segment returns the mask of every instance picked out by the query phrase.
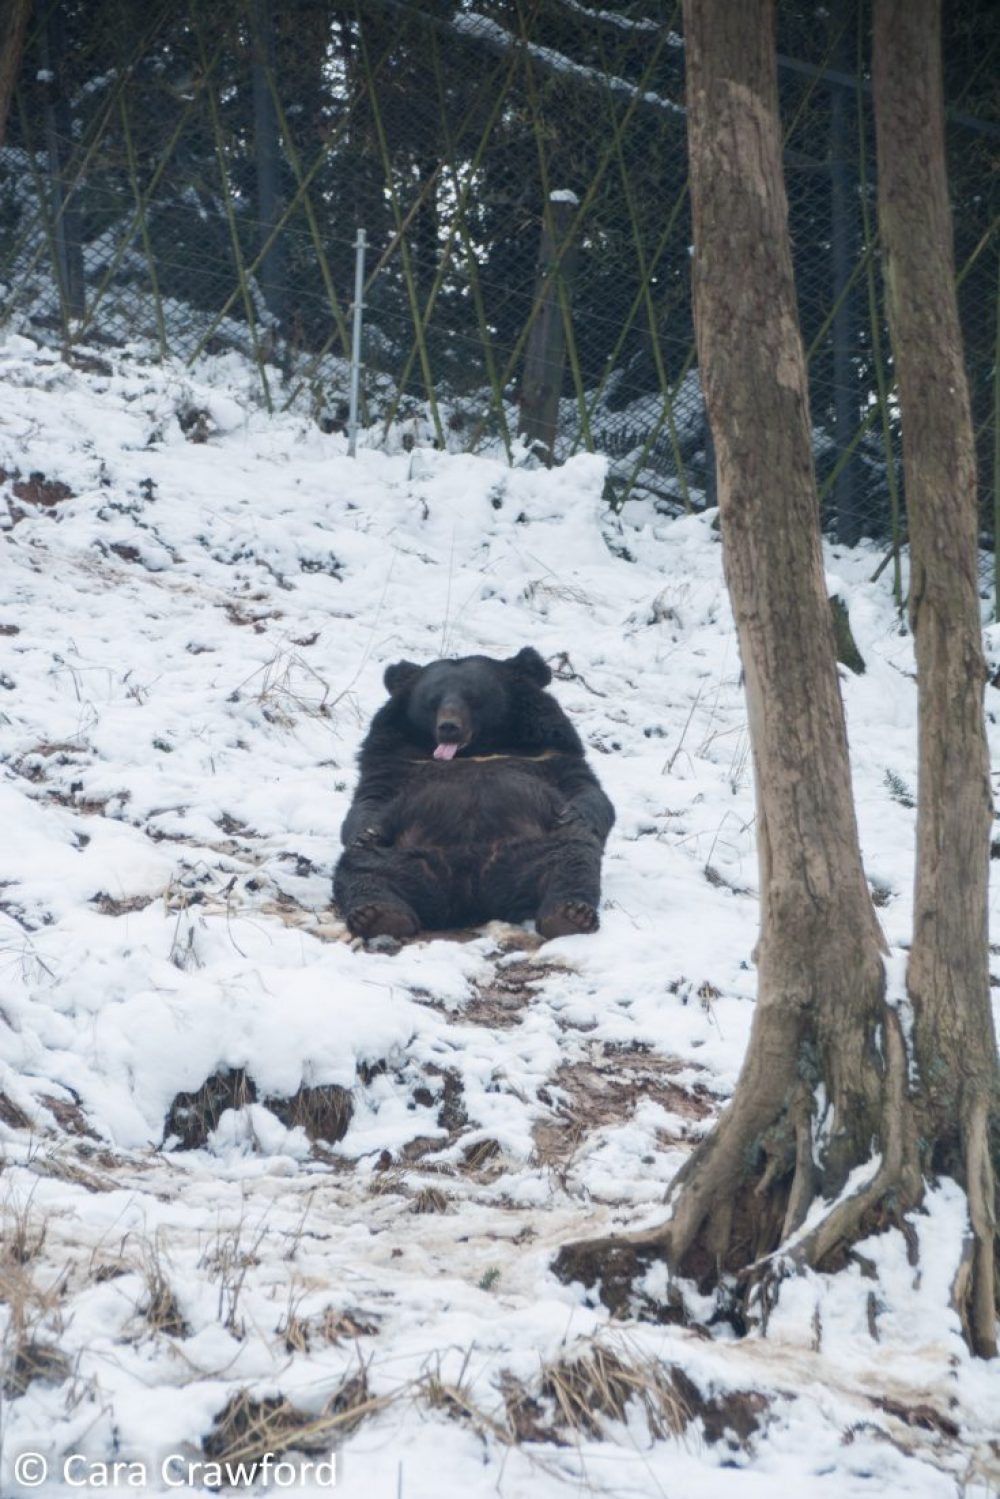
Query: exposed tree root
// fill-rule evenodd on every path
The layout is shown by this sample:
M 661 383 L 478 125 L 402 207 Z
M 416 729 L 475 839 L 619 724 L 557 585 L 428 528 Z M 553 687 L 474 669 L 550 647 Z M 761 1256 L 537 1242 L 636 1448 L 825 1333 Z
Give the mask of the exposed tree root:
M 601 1300 L 616 1316 L 634 1311 L 636 1283 L 652 1264 L 663 1259 L 678 1277 L 696 1280 L 701 1292 L 726 1286 L 735 1296 L 724 1312 L 739 1325 L 751 1320 L 751 1307 L 764 1319 L 777 1300 L 782 1279 L 801 1270 L 831 1271 L 844 1263 L 857 1242 L 892 1225 L 905 1230 L 904 1215 L 920 1204 L 925 1188 L 917 1147 L 919 1135 L 913 1101 L 908 1097 L 906 1048 L 896 1012 L 887 1006 L 880 1157 L 872 1159 L 873 1172 L 856 1190 L 841 1194 L 804 1232 L 803 1226 L 818 1197 L 821 1172 L 814 1160 L 810 1091 L 798 1083 L 778 1118 L 752 1137 L 745 1134 L 746 1114 L 736 1100 L 677 1176 L 668 1196 L 671 1213 L 664 1223 L 639 1233 L 573 1242 L 560 1249 L 552 1268 L 559 1279 L 597 1289 Z M 996 1182 L 989 1151 L 988 1108 L 975 1109 L 963 1145 L 972 1236 L 956 1278 L 954 1297 L 970 1348 L 984 1357 L 996 1352 L 995 1298 Z M 748 1158 L 757 1160 L 756 1174 L 747 1173 Z
M 966 1185 L 973 1242 L 970 1275 L 971 1285 L 957 1303 L 968 1341 L 974 1352 L 983 1357 L 994 1357 L 997 1352 L 998 1273 L 998 1251 L 1000 1247 L 997 1230 L 998 1181 L 990 1151 L 989 1113 L 986 1101 L 981 1101 L 973 1108 L 965 1135 Z

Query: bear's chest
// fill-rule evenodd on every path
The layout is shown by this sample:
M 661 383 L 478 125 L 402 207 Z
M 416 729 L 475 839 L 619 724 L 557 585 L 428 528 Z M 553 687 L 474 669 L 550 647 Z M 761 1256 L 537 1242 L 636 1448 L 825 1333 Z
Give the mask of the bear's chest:
M 514 756 L 497 756 L 436 761 L 431 759 L 413 764 L 397 803 L 397 842 L 405 846 L 493 843 L 502 838 L 537 836 L 553 828 L 559 801 L 546 772 L 544 761 Z

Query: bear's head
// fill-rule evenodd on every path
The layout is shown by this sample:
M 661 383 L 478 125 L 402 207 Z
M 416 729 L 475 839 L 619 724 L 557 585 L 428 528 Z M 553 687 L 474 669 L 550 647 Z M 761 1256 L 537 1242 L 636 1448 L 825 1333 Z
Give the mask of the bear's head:
M 483 754 L 510 746 L 518 738 L 514 719 L 526 692 L 537 692 L 551 681 L 551 670 L 536 650 L 527 646 L 506 661 L 483 656 L 434 661 L 423 667 L 408 661 L 400 661 L 385 669 L 384 684 L 403 715 L 412 737 L 433 750 L 434 759 L 450 760 L 460 753 Z

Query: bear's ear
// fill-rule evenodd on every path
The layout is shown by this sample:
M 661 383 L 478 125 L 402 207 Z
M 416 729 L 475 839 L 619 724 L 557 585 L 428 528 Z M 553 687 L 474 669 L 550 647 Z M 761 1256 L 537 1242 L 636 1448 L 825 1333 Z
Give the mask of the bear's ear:
M 504 664 L 525 676 L 542 687 L 548 686 L 552 679 L 552 672 L 548 665 L 534 648 L 529 646 L 523 648 L 514 656 L 506 660 Z
M 419 673 L 421 669 L 417 664 L 409 661 L 403 660 L 388 666 L 385 670 L 383 680 L 386 688 L 390 695 L 395 695 L 409 685 Z

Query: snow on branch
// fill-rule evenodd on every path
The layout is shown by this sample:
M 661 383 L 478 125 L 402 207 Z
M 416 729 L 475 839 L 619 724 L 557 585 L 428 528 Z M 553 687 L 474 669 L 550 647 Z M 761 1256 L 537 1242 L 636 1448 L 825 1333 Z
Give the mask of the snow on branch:
M 685 112 L 682 106 L 651 91 L 642 91 L 626 80 L 576 62 L 553 49 L 513 37 L 503 26 L 475 11 L 453 16 L 451 24 L 454 29 L 466 35 L 475 37 L 498 51 L 506 51 L 522 46 L 533 59 L 552 71 L 575 77 L 591 85 L 639 99 L 640 103 L 684 117 Z

